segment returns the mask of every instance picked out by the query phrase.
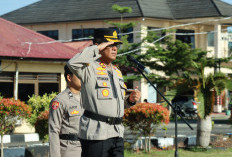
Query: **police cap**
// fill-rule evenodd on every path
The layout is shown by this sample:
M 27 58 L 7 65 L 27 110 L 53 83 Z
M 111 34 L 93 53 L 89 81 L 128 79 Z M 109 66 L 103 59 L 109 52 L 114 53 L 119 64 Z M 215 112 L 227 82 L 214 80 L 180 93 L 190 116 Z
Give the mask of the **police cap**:
M 99 44 L 103 42 L 109 42 L 111 41 L 115 43 L 121 44 L 122 42 L 119 40 L 118 35 L 116 30 L 109 28 L 98 28 L 100 29 L 95 29 L 94 32 L 94 43 L 98 43 Z

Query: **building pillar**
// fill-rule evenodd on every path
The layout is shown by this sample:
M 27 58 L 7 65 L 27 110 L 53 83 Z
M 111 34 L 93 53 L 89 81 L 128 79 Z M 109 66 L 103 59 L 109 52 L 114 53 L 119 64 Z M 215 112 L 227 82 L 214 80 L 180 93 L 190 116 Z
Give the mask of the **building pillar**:
M 215 24 L 214 27 L 214 32 L 215 30 L 214 37 L 214 48 L 215 58 L 221 58 L 222 53 L 221 52 L 221 24 Z
M 214 37 L 214 53 L 215 59 L 217 59 L 221 58 L 222 54 L 221 49 L 221 24 L 215 24 L 214 27 L 214 32 L 215 30 Z M 222 105 L 220 100 L 222 99 L 221 96 L 222 95 L 216 95 L 215 97 L 216 99 L 214 107 L 214 112 L 221 113 L 222 111 Z M 218 65 L 216 66 L 214 71 L 217 72 L 221 71 L 220 70 L 220 66 L 219 68 Z
M 18 68 L 18 64 L 16 61 L 16 63 L 15 67 L 16 65 L 15 69 L 16 73 L 15 74 L 15 80 L 14 93 L 14 99 L 17 100 L 18 98 L 18 80 L 19 72 Z

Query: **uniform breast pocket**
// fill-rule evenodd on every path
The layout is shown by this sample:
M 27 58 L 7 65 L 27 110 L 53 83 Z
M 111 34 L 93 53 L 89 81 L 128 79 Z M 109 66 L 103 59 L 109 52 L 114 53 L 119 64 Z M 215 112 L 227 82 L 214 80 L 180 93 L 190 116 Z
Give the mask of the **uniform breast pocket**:
M 96 86 L 97 90 L 97 93 L 98 99 L 112 99 L 112 91 L 109 81 L 97 80 L 97 88 Z
M 120 81 L 121 92 L 122 98 L 123 100 L 124 98 L 125 97 L 127 88 L 124 82 L 122 81 Z
M 69 121 L 70 125 L 78 125 L 79 124 L 79 120 L 81 112 L 81 111 L 77 109 L 79 108 L 74 108 L 70 107 L 68 110 L 69 117 Z

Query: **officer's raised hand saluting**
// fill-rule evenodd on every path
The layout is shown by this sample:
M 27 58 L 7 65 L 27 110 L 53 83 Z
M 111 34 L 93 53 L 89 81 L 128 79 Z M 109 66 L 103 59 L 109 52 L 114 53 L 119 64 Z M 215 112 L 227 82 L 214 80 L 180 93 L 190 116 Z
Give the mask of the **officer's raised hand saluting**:
M 124 147 L 123 140 L 124 128 L 122 124 L 122 118 L 124 114 L 124 106 L 134 105 L 140 98 L 141 93 L 136 89 L 128 96 L 126 96 L 126 92 L 127 88 L 124 82 L 121 71 L 111 63 L 116 59 L 117 55 L 118 45 L 122 43 L 118 38 L 117 32 L 113 29 L 103 28 L 105 29 L 96 29 L 94 33 L 94 38 L 93 43 L 95 45 L 85 48 L 83 52 L 74 56 L 68 63 L 68 65 L 71 71 L 78 76 L 82 83 L 81 94 L 82 92 L 83 107 L 85 111 L 80 121 L 80 133 L 79 135 L 82 147 L 82 157 L 124 157 Z

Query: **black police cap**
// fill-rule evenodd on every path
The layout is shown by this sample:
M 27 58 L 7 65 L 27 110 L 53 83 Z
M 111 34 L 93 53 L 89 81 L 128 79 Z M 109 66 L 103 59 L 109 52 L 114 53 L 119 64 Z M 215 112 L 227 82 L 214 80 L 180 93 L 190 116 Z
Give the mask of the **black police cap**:
M 95 29 L 94 32 L 94 40 L 97 41 L 105 42 L 109 42 L 111 41 L 117 43 L 123 43 L 118 39 L 118 35 L 116 30 L 109 28 L 98 28 L 100 29 Z M 96 42 L 98 43 L 100 42 Z

